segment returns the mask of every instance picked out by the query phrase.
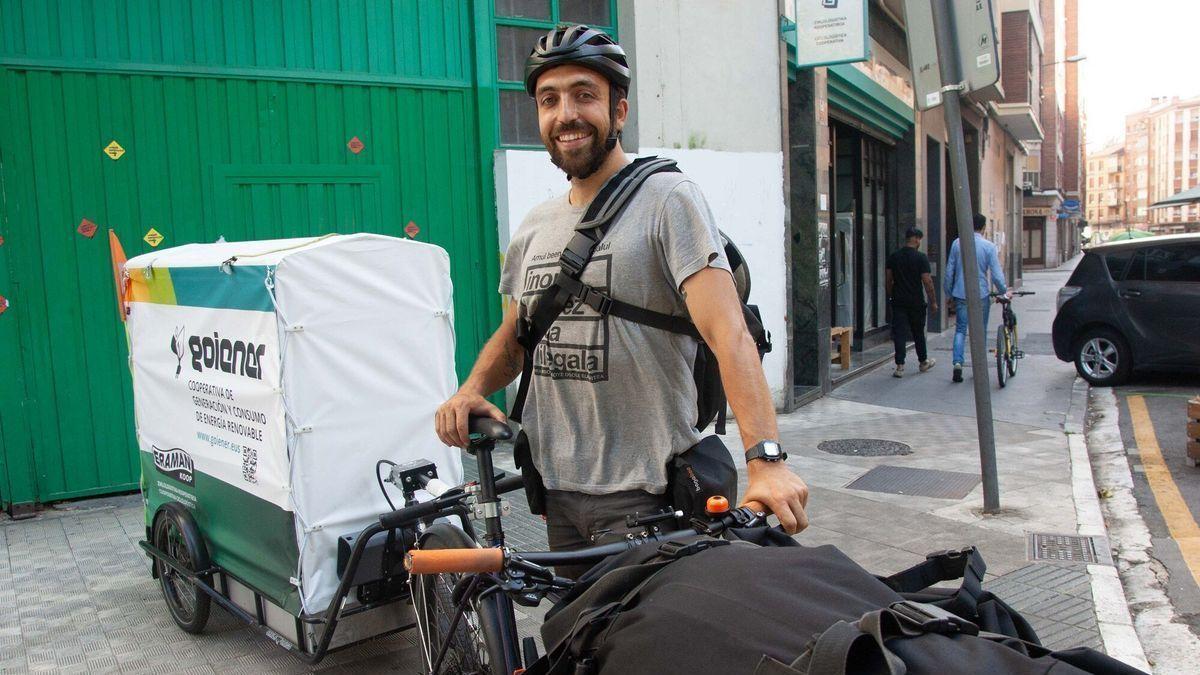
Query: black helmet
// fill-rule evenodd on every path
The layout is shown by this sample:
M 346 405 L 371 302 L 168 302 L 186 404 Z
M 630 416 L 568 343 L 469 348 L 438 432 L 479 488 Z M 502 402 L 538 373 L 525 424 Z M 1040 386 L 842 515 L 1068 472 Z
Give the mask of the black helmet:
M 631 81 L 631 77 L 625 53 L 621 47 L 602 31 L 583 25 L 564 25 L 558 26 L 539 39 L 527 59 L 525 67 L 525 88 L 530 96 L 534 96 L 537 79 L 544 71 L 557 66 L 571 64 L 591 69 L 606 77 L 612 84 L 628 90 Z

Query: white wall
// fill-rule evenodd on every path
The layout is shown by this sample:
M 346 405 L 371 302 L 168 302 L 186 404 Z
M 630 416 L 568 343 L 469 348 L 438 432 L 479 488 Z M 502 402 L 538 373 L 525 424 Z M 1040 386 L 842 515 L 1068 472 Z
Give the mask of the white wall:
M 782 142 L 777 0 L 635 0 L 633 17 L 620 16 L 623 31 L 632 19 L 634 36 L 633 83 L 636 93 L 637 131 L 641 147 L 706 149 L 763 152 L 780 151 Z

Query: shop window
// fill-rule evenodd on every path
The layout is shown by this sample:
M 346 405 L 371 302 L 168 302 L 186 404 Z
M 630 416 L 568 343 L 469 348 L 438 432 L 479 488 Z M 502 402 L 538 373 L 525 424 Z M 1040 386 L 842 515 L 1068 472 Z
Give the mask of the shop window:
M 617 39 L 616 12 L 616 0 L 494 0 L 497 60 L 497 78 L 500 142 L 503 147 L 542 147 L 535 106 L 524 90 L 524 63 L 535 42 L 558 23 L 582 23 L 602 30 Z

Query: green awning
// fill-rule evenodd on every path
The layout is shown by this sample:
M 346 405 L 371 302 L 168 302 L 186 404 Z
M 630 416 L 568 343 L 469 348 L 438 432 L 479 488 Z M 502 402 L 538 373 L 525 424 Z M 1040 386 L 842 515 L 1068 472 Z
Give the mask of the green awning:
M 887 136 L 897 140 L 903 137 L 914 122 L 914 114 L 911 107 L 851 64 L 841 64 L 828 67 L 827 87 L 829 104 Z
M 1182 191 L 1165 199 L 1152 204 L 1149 208 L 1154 209 L 1200 203 L 1200 185 L 1186 190 Z

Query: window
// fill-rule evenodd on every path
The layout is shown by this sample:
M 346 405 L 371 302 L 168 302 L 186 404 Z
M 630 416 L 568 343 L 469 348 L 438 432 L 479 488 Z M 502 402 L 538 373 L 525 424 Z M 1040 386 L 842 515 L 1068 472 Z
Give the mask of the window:
M 1133 254 L 1133 250 L 1127 248 L 1113 251 L 1104 255 L 1104 259 L 1110 275 L 1113 280 L 1118 281 L 1122 280 L 1124 276 L 1126 268 Z
M 1200 245 L 1194 244 L 1148 247 L 1139 251 L 1129 271 L 1128 280 L 1140 280 L 1158 282 L 1185 282 L 1200 283 Z
M 525 93 L 523 80 L 525 60 L 537 39 L 559 23 L 582 23 L 604 31 L 617 39 L 615 0 L 494 0 L 497 56 L 497 81 L 501 145 L 508 147 L 542 147 L 535 106 L 531 98 Z

